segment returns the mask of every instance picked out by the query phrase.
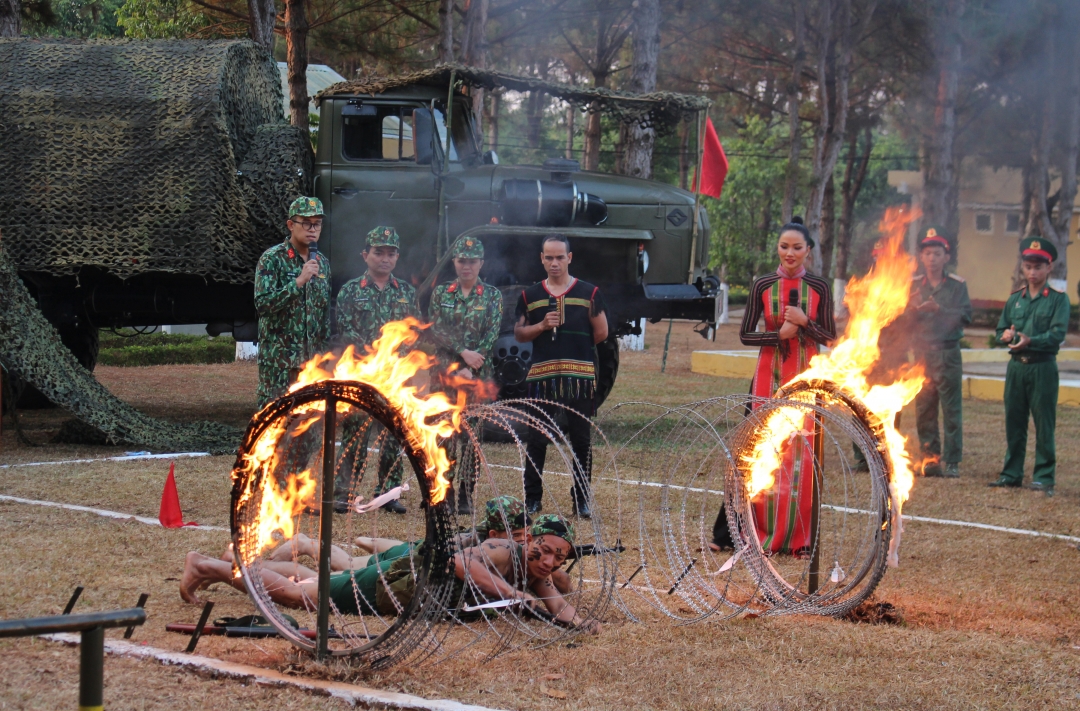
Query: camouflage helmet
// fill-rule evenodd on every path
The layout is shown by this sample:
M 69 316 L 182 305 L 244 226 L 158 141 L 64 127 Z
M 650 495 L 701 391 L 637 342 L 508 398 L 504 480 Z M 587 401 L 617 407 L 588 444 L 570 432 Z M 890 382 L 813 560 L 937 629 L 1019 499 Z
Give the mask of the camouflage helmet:
M 482 243 L 479 239 L 469 236 L 463 236 L 458 238 L 452 247 L 452 256 L 455 258 L 484 259 L 484 248 Z
M 488 531 L 505 532 L 507 523 L 514 530 L 527 527 L 531 522 L 525 509 L 524 503 L 518 498 L 507 495 L 501 495 L 486 502 L 484 523 Z
M 320 217 L 324 216 L 324 212 L 322 203 L 318 198 L 302 196 L 291 202 L 288 214 L 289 219 L 299 216 L 302 217 Z
M 557 514 L 543 514 L 534 521 L 530 530 L 531 536 L 553 535 L 565 539 L 571 546 L 574 544 L 575 534 L 574 528 L 572 523 L 562 516 Z
M 400 248 L 400 239 L 394 227 L 381 225 L 371 230 L 367 235 L 366 242 L 368 247 L 388 246 L 396 248 Z

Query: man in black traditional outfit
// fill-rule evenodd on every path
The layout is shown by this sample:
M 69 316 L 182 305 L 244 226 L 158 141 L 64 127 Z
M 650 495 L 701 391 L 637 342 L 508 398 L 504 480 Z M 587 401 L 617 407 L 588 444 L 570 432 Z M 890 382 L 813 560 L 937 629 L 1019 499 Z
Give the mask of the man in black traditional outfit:
M 591 517 L 585 482 L 591 481 L 591 417 L 594 413 L 596 369 L 595 345 L 607 338 L 609 328 L 601 297 L 596 286 L 571 277 L 568 271 L 572 256 L 568 239 L 555 233 L 544 238 L 541 257 L 548 278 L 523 291 L 517 305 L 515 335 L 519 342 L 533 342 L 533 358 L 526 381 L 530 396 L 546 402 L 540 406 L 557 424 L 566 419 L 564 433 L 569 441 L 575 457 L 572 493 L 575 514 L 583 518 Z M 542 473 L 549 439 L 533 429 L 528 437 L 524 481 L 527 512 L 534 514 L 541 510 L 543 493 Z

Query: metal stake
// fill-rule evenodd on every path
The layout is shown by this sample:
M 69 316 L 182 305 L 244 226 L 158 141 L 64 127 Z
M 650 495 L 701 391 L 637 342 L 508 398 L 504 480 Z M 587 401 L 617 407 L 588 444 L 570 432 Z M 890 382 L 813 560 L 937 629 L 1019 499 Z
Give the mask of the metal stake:
M 214 602 L 208 600 L 203 609 L 201 615 L 187 647 L 185 651 L 190 654 L 194 652 L 209 618 L 212 610 L 214 606 Z
M 79 706 L 80 711 L 101 711 L 103 707 L 103 687 L 104 627 L 98 626 L 83 630 L 81 634 L 80 653 Z
M 73 592 L 62 614 L 66 615 L 70 614 L 78 600 L 84 590 L 84 586 L 77 586 Z
M 135 608 L 143 608 L 149 597 L 149 593 L 141 593 Z M 135 629 L 135 625 L 127 627 L 123 636 L 124 639 L 130 639 Z
M 811 516 L 810 523 L 810 539 L 812 547 L 812 552 L 807 587 L 810 594 L 816 593 L 820 586 L 820 555 L 821 547 L 819 539 L 820 497 L 820 480 L 823 475 L 824 455 L 823 427 L 820 412 L 815 412 L 814 419 L 813 447 L 814 461 L 812 484 Z M 820 407 L 821 403 L 820 396 L 816 396 L 815 403 Z
M 328 395 L 325 401 L 323 443 L 323 467 L 322 500 L 320 511 L 320 532 L 316 653 L 318 658 L 324 658 L 328 655 L 329 623 L 330 559 L 332 540 L 332 526 L 335 497 L 334 493 L 335 477 L 336 397 Z

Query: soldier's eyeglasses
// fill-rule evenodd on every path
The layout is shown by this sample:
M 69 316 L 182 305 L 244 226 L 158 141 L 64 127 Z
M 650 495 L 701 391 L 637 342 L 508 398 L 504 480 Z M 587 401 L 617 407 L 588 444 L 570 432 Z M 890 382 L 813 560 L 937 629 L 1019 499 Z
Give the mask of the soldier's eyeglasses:
M 296 221 L 295 224 L 299 225 L 304 229 L 308 231 L 317 231 L 321 229 L 324 223 L 320 222 L 312 222 Z

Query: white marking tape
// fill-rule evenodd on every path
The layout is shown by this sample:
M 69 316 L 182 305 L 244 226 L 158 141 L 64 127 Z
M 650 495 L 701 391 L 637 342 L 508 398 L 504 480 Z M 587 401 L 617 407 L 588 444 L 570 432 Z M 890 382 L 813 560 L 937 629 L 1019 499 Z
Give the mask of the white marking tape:
M 117 462 L 143 460 L 200 457 L 210 456 L 209 452 L 185 452 L 183 453 L 148 454 L 137 454 L 102 458 L 67 460 L 21 463 L 0 465 L 0 469 L 24 467 L 104 462 Z
M 4 495 L 0 495 L 0 501 L 57 508 L 95 514 L 104 517 L 121 520 L 134 520 L 140 523 L 160 527 L 161 523 L 156 519 L 125 513 L 77 505 L 30 499 Z M 205 525 L 181 527 L 187 529 L 221 531 L 228 532 L 229 528 Z
M 1037 537 L 1046 537 L 1080 543 L 1080 537 L 1075 536 L 1000 526 L 976 522 L 960 521 L 909 515 L 903 515 L 902 519 L 906 521 L 922 522 L 972 528 Z M 601 481 L 616 481 L 628 486 L 641 486 L 662 488 L 666 487 L 675 490 L 686 490 L 694 492 L 723 495 L 723 491 L 666 484 L 654 482 L 626 481 L 601 477 Z M 822 504 L 822 508 L 833 510 L 843 513 L 870 515 L 875 515 L 872 511 L 826 504 Z M 503 465 L 489 464 L 490 467 L 523 471 L 521 467 L 514 467 Z M 569 474 L 561 472 L 546 472 L 550 474 L 569 477 Z
M 206 656 L 174 652 L 124 641 L 106 639 L 104 643 L 105 652 L 116 655 L 144 659 L 153 659 L 165 664 L 213 671 L 235 679 L 254 681 L 259 684 L 295 687 L 306 691 L 320 693 L 346 701 L 351 707 L 357 704 L 404 709 L 421 709 L 433 711 L 496 711 L 487 707 L 465 704 L 450 700 L 431 700 L 409 694 L 380 690 L 344 683 L 287 676 L 273 670 L 215 659 Z M 70 645 L 79 645 L 80 635 L 66 633 L 41 635 L 41 638 Z

